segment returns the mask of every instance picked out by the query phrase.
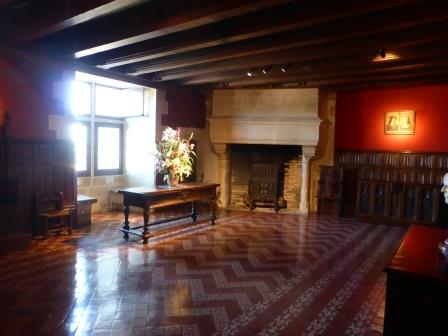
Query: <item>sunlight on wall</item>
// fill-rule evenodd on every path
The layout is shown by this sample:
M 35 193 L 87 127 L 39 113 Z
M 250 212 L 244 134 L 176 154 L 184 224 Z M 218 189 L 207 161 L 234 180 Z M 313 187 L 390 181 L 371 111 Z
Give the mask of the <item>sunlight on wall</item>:
M 145 89 L 145 117 L 126 118 L 125 127 L 125 173 L 129 186 L 155 186 L 155 162 L 154 164 L 156 121 L 156 89 Z

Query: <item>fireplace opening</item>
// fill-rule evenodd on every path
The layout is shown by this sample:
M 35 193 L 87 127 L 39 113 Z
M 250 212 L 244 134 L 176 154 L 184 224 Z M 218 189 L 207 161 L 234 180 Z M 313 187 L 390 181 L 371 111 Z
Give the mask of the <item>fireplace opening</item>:
M 300 201 L 301 175 L 301 147 L 292 145 L 266 145 L 232 144 L 230 147 L 230 204 L 233 208 L 268 207 L 272 207 L 275 211 L 276 205 L 271 194 L 275 194 L 279 208 L 298 209 Z M 256 202 L 252 202 L 254 195 L 256 193 Z M 257 184 L 260 179 L 264 179 L 262 184 Z M 267 196 L 262 201 L 260 194 Z

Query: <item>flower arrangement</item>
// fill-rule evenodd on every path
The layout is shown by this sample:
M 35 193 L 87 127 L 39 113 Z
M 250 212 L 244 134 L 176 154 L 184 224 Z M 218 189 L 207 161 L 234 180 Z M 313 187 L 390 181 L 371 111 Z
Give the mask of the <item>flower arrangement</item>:
M 163 135 L 161 141 L 156 144 L 156 170 L 164 175 L 164 179 L 170 184 L 175 184 L 178 180 L 182 181 L 184 177 L 188 177 L 192 173 L 193 167 L 193 156 L 197 155 L 193 151 L 195 145 L 190 142 L 193 136 L 193 132 L 188 139 L 182 139 L 180 132 L 169 127 L 163 131 Z

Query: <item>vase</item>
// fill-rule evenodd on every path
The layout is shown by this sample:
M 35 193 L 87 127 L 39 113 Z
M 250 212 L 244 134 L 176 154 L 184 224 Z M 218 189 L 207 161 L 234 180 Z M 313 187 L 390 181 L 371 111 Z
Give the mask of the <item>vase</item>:
M 170 187 L 174 187 L 178 185 L 179 181 L 179 176 L 173 176 L 167 175 L 166 179 L 167 181 L 167 185 Z

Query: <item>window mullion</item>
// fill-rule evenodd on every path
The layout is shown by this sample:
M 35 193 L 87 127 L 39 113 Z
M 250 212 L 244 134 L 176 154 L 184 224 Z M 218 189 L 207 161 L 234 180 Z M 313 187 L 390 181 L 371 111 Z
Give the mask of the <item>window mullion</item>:
M 91 138 L 90 145 L 90 168 L 91 176 L 94 176 L 95 159 L 95 145 L 96 141 L 95 134 L 95 113 L 94 109 L 95 105 L 95 98 L 96 100 L 95 93 L 96 85 L 95 83 L 91 83 L 91 95 L 90 118 L 90 140 Z

